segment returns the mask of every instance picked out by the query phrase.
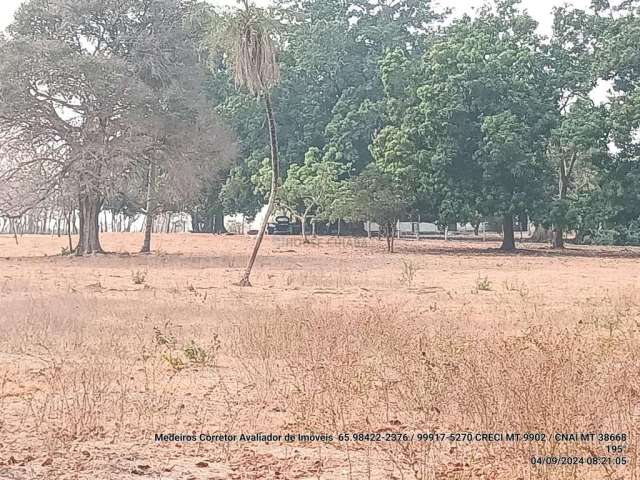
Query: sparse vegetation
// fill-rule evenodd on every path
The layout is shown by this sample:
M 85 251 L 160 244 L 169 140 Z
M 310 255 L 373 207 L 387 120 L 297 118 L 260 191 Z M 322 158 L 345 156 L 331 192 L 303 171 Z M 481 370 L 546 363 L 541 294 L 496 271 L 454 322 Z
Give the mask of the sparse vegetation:
M 180 354 L 180 353 L 169 351 L 162 354 L 162 358 L 166 363 L 169 366 L 174 370 L 178 372 L 186 368 L 185 362 Z
M 401 283 L 410 288 L 413 284 L 415 276 L 418 270 L 416 263 L 410 260 L 403 259 L 402 264 Z
M 476 278 L 475 287 L 476 291 L 490 291 L 491 289 L 492 284 L 488 277 L 489 276 L 479 276 Z
M 162 347 L 166 346 L 172 349 L 176 347 L 177 341 L 175 336 L 169 329 L 170 325 L 167 323 L 162 330 L 158 327 L 154 327 L 154 340 L 157 345 Z
M 200 346 L 193 340 L 183 347 L 184 354 L 188 361 L 193 364 L 202 366 L 213 365 L 215 364 L 216 356 L 220 347 L 220 343 L 216 334 L 214 336 L 214 340 L 211 346 L 207 348 Z
M 148 273 L 148 271 L 144 270 L 135 270 L 137 271 L 132 271 L 131 274 L 132 282 L 136 285 L 140 285 L 145 284 Z
M 504 280 L 503 285 L 504 289 L 509 292 L 517 292 L 520 296 L 524 298 L 528 296 L 530 292 L 526 284 L 515 279 L 516 280 Z
M 0 429 L 23 433 L 3 449 L 7 456 L 52 473 L 63 460 L 83 459 L 97 473 L 111 467 L 98 462 L 97 448 L 111 448 L 126 457 L 126 445 L 168 428 L 190 432 L 355 432 L 504 431 L 544 433 L 586 431 L 640 433 L 634 414 L 640 400 L 635 384 L 638 376 L 640 292 L 634 284 L 611 287 L 610 281 L 635 271 L 636 259 L 601 260 L 506 257 L 465 259 L 465 245 L 457 241 L 449 255 L 429 255 L 432 242 L 422 247 L 433 265 L 424 286 L 399 289 L 384 244 L 371 256 L 369 249 L 355 249 L 337 259 L 325 256 L 329 245 L 301 253 L 278 254 L 278 263 L 271 264 L 272 301 L 264 303 L 264 293 L 226 286 L 236 273 L 227 269 L 227 258 L 243 239 L 204 237 L 200 248 L 218 252 L 217 257 L 170 256 L 156 260 L 165 266 L 154 272 L 154 288 L 127 292 L 129 302 L 113 301 L 130 282 L 129 273 L 144 269 L 154 257 L 98 258 L 95 266 L 109 270 L 100 289 L 91 287 L 97 274 L 53 256 L 48 271 L 40 275 L 38 260 L 1 260 L 5 272 L 20 264 L 20 275 L 0 288 L 0 357 L 6 372 L 0 376 Z M 434 470 L 471 477 L 477 469 L 498 480 L 522 477 L 585 480 L 629 477 L 637 472 L 638 445 L 631 439 L 624 447 L 628 465 L 595 468 L 531 467 L 530 455 L 607 455 L 605 444 L 554 442 L 486 445 L 412 442 L 354 442 L 348 446 L 335 440 L 326 444 L 296 443 L 295 448 L 307 455 L 295 464 L 300 471 L 317 472 L 317 456 L 324 458 L 323 475 L 336 479 L 350 463 L 355 472 L 371 469 L 371 478 L 387 478 L 390 470 L 400 477 L 429 479 Z M 264 451 L 285 477 L 295 471 L 280 442 L 263 445 L 212 444 L 184 445 L 179 454 L 196 464 L 205 455 L 216 469 L 247 462 L 244 449 Z M 586 275 L 552 290 L 546 288 L 550 271 L 567 268 L 567 262 Z M 138 455 L 170 461 L 173 449 L 157 451 L 152 441 L 141 444 Z M 417 260 L 403 251 L 414 244 L 400 241 L 408 272 L 418 272 Z M 462 286 L 473 283 L 480 293 L 486 286 L 503 285 L 491 295 L 474 295 Z M 59 279 L 71 267 L 74 293 Z M 45 450 L 33 460 L 26 460 L 37 441 Z M 184 246 L 178 239 L 173 245 L 164 238 L 169 253 Z M 513 274 L 514 269 L 526 269 L 526 284 Z M 80 441 L 89 458 L 73 448 Z M 298 269 L 303 255 L 305 264 L 312 273 Z M 358 268 L 366 260 L 367 273 Z M 40 467 L 50 456 L 52 465 Z

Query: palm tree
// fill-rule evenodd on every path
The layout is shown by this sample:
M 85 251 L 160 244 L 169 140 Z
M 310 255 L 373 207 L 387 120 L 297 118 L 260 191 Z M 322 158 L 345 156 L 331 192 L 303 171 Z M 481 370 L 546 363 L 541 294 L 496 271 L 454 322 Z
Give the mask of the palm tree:
M 271 97 L 271 90 L 278 82 L 280 77 L 278 65 L 276 59 L 276 52 L 269 21 L 262 11 L 249 3 L 249 0 L 238 0 L 244 8 L 240 10 L 231 23 L 226 35 L 231 42 L 230 54 L 233 65 L 234 78 L 237 87 L 245 86 L 252 95 L 260 98 L 264 101 L 269 129 L 270 140 L 272 175 L 270 193 L 267 211 L 258 234 L 250 260 L 239 285 L 247 287 L 251 286 L 250 276 L 266 231 L 268 222 L 274 210 L 278 185 L 279 168 L 276 126 Z

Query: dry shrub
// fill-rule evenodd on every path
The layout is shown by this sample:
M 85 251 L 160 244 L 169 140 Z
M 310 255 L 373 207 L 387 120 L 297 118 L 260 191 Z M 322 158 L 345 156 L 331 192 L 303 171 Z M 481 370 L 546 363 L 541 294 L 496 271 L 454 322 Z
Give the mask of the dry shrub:
M 497 332 L 483 337 L 455 330 L 460 320 L 453 314 L 432 325 L 427 319 L 403 314 L 398 308 L 381 303 L 368 309 L 337 309 L 329 303 L 315 303 L 297 308 L 271 310 L 255 316 L 266 319 L 242 324 L 235 333 L 233 355 L 244 358 L 245 372 L 265 390 L 273 391 L 286 410 L 289 426 L 303 432 L 489 432 L 544 433 L 550 441 L 465 445 L 460 449 L 462 472 L 476 472 L 468 450 L 481 450 L 488 458 L 501 459 L 484 474 L 495 474 L 500 468 L 533 472 L 542 478 L 583 478 L 584 470 L 574 467 L 568 469 L 529 467 L 530 455 L 608 455 L 603 444 L 556 443 L 551 436 L 556 433 L 595 432 L 629 434 L 626 453 L 633 466 L 583 467 L 610 476 L 624 468 L 635 470 L 637 459 L 637 417 L 639 413 L 640 343 L 637 334 L 637 306 L 628 295 L 609 302 L 604 318 L 616 313 L 619 320 L 615 337 L 588 321 L 596 313 L 590 308 L 560 311 L 523 302 L 501 312 L 506 316 L 516 313 L 526 319 L 531 328 L 517 336 Z M 396 469 L 411 478 L 430 479 L 439 454 L 447 444 L 401 443 L 377 443 Z M 574 316 L 574 327 L 558 328 L 554 319 Z
M 21 285 L 5 286 L 0 325 L 0 348 L 20 360 L 21 374 L 36 386 L 21 397 L 4 395 L 7 377 L 0 374 L 0 428 L 20 426 L 33 443 L 44 439 L 50 452 L 75 442 L 109 440 L 117 442 L 149 440 L 156 431 L 250 432 L 280 429 L 302 433 L 458 432 L 627 433 L 627 467 L 530 467 L 528 458 L 534 454 L 605 455 L 604 444 L 544 443 L 491 444 L 400 442 L 332 444 L 351 455 L 366 452 L 399 478 L 546 478 L 551 479 L 638 478 L 638 420 L 640 416 L 640 289 L 627 289 L 568 305 L 548 305 L 537 290 L 514 282 L 470 302 L 463 295 L 443 301 L 443 308 L 417 312 L 385 301 L 371 302 L 369 298 L 349 302 L 288 299 L 266 309 L 263 297 L 209 297 L 181 289 L 172 297 L 123 302 L 79 293 L 39 300 L 21 294 Z M 330 276 L 294 274 L 292 284 L 335 287 L 349 282 Z M 188 367 L 176 371 L 162 355 L 179 353 Z M 491 330 L 468 324 L 480 316 L 490 317 Z M 24 424 L 7 416 L 6 412 L 22 412 Z M 37 366 L 25 374 L 25 366 L 35 359 Z M 505 329 L 516 322 L 529 328 Z
M 169 368 L 163 358 L 167 346 L 158 344 L 153 325 L 167 323 L 148 317 L 128 323 L 119 323 L 119 318 L 135 318 L 139 313 L 136 306 L 71 295 L 64 299 L 41 300 L 21 299 L 4 303 L 8 307 L 0 320 L 1 347 L 14 353 L 16 368 L 28 375 L 33 388 L 20 399 L 19 409 L 24 409 L 27 421 L 21 426 L 27 436 L 33 434 L 44 440 L 50 453 L 72 442 L 103 439 L 120 440 L 147 438 L 167 425 L 175 424 L 184 408 L 177 393 L 184 379 Z M 183 335 L 178 339 L 184 346 L 184 354 L 190 365 L 208 367 L 214 360 L 214 352 L 203 348 Z M 219 349 L 218 338 L 212 335 L 212 345 Z M 5 399 L 0 394 L 0 406 Z M 165 307 L 158 305 L 160 311 Z

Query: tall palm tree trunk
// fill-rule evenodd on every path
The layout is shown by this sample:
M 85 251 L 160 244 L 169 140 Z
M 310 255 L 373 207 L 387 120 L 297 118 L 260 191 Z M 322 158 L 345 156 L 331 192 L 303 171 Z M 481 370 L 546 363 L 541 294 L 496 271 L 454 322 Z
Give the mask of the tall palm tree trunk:
M 247 287 L 251 287 L 250 276 L 262 243 L 269 220 L 274 211 L 278 186 L 279 168 L 278 151 L 276 127 L 270 94 L 266 93 L 264 97 L 268 123 L 269 127 L 271 154 L 272 174 L 270 194 L 267 211 L 262 223 L 258 236 L 257 236 L 253 251 L 243 277 L 239 284 L 240 286 Z

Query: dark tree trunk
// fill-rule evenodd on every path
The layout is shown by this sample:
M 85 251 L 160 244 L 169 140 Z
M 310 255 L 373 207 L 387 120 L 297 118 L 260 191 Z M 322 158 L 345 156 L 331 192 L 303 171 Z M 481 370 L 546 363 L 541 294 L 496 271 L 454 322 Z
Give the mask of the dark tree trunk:
M 303 239 L 303 244 L 307 244 L 310 243 L 307 236 L 306 229 L 306 215 L 302 215 L 304 216 L 300 217 L 301 223 L 301 232 Z
M 204 219 L 204 228 L 200 230 L 200 233 L 208 233 L 213 234 L 214 232 L 215 220 L 215 215 L 210 211 L 208 211 Z
M 197 209 L 192 212 L 191 218 L 192 228 L 192 233 L 200 233 L 199 217 L 198 214 Z
M 552 236 L 551 243 L 553 249 L 564 249 L 564 240 L 563 236 L 564 234 L 562 226 L 555 226 L 552 232 Z
M 152 214 L 147 214 L 145 222 L 145 228 L 143 244 L 140 253 L 151 253 L 151 242 L 152 234 L 153 218 Z
M 385 230 L 386 230 L 385 235 L 386 233 L 387 249 L 388 253 L 393 253 L 394 247 L 394 230 L 391 224 L 392 223 L 387 223 Z
M 75 252 L 77 256 L 90 255 L 100 253 L 104 253 L 100 244 L 99 237 L 99 215 L 102 205 L 102 201 L 97 194 L 81 194 L 79 197 L 79 221 L 80 225 L 79 232 L 79 240 Z
M 569 184 L 577 159 L 577 152 L 573 150 L 568 166 L 565 162 L 564 158 L 560 158 L 559 187 L 559 197 L 561 201 L 567 198 Z M 562 225 L 554 225 L 551 238 L 552 248 L 556 249 L 560 249 L 564 248 L 564 239 L 563 237 L 564 233 Z
M 151 240 L 156 206 L 155 203 L 155 194 L 154 190 L 155 180 L 155 164 L 150 161 L 147 174 L 147 179 L 146 206 L 145 204 L 146 211 L 145 228 L 143 244 L 140 253 L 151 253 Z
M 396 236 L 398 232 L 398 230 L 395 225 L 399 225 L 399 220 L 392 225 L 391 230 L 391 252 L 389 253 L 394 253 L 395 249 L 394 247 L 395 243 Z
M 564 233 L 562 225 L 554 225 L 552 231 L 551 239 L 552 249 L 564 249 Z M 560 162 L 563 164 L 561 171 L 559 183 L 559 197 L 561 201 L 566 198 L 568 189 L 567 184 L 568 180 L 566 170 L 564 166 L 564 162 Z
M 513 215 L 509 214 L 503 216 L 503 242 L 500 250 L 511 251 L 515 250 L 515 242 L 513 222 Z
M 72 237 L 72 226 L 71 224 L 73 216 L 73 210 L 71 210 L 68 215 L 68 223 L 67 227 L 68 227 L 67 231 L 68 237 L 69 252 L 73 252 Z
M 270 94 L 266 93 L 264 97 L 267 119 L 269 127 L 272 173 L 271 186 L 268 207 L 255 243 L 253 251 L 242 279 L 239 284 L 240 286 L 251 287 L 250 276 L 262 243 L 269 220 L 274 210 L 277 192 L 279 172 L 278 148 L 276 127 Z
M 215 209 L 214 214 L 215 216 L 214 220 L 213 233 L 218 234 L 226 234 L 227 232 L 224 222 L 224 211 L 222 205 L 218 205 Z
M 17 231 L 16 228 L 15 224 L 15 220 L 11 219 L 10 221 L 13 233 L 15 243 L 16 243 L 17 246 L 19 244 Z

